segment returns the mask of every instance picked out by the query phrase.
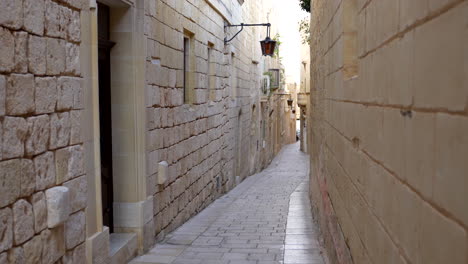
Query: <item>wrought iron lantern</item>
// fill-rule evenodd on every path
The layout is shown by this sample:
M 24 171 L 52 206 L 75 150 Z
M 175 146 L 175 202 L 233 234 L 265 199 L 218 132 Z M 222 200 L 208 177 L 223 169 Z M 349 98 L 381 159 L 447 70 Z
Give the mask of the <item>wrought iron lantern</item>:
M 277 42 L 271 39 L 270 36 L 270 26 L 268 26 L 267 29 L 267 36 L 265 39 L 265 40 L 260 41 L 262 52 L 263 56 L 270 56 L 270 57 L 274 55 L 275 50 Z
M 260 41 L 261 48 L 263 56 L 273 56 L 275 51 L 277 42 L 276 41 L 271 39 L 270 36 L 270 29 L 271 25 L 270 23 L 254 24 L 246 24 L 242 23 L 238 25 L 226 25 L 225 28 L 230 27 L 241 27 L 241 28 L 233 37 L 228 40 L 226 37 L 224 41 L 226 43 L 225 44 L 231 41 L 232 40 L 243 30 L 244 26 L 266 26 L 267 28 L 267 35 L 265 39 L 265 40 Z

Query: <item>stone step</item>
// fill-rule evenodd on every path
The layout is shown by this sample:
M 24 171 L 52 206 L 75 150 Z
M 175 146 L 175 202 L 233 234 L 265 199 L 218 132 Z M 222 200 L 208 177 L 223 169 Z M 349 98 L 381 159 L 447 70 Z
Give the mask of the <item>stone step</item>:
M 110 247 L 109 254 L 112 264 L 125 264 L 129 262 L 133 258 L 137 255 L 138 244 L 137 241 L 137 233 L 111 233 L 110 236 Z

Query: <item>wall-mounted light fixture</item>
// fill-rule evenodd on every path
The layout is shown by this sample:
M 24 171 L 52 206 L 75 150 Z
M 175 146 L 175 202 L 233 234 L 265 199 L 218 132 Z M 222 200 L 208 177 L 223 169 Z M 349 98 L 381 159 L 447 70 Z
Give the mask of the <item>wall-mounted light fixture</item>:
M 267 35 L 265 39 L 265 40 L 260 41 L 261 47 L 262 52 L 263 56 L 273 56 L 276 46 L 276 41 L 272 40 L 270 37 L 270 29 L 271 25 L 270 23 L 254 24 L 246 24 L 242 23 L 238 25 L 227 25 L 226 24 L 225 29 L 229 27 L 241 27 L 241 29 L 231 38 L 229 39 L 228 40 L 226 36 L 224 40 L 225 44 L 226 44 L 232 40 L 242 31 L 244 27 L 257 26 L 266 26 L 267 28 Z
M 293 101 L 294 103 L 293 99 L 289 99 L 288 98 L 287 103 L 290 108 L 292 112 L 293 109 Z

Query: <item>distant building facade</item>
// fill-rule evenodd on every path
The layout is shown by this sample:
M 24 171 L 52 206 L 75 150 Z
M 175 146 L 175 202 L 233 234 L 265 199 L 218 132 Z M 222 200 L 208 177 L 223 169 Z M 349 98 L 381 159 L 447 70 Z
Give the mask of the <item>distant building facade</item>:
M 266 167 L 283 145 L 290 142 L 284 122 L 290 120 L 286 98 L 270 87 L 265 72 L 282 68 L 277 58 L 262 58 L 259 43 L 266 35 L 266 28 L 247 28 L 229 44 L 224 43 L 224 36 L 233 36 L 236 29 L 224 29 L 225 24 L 272 22 L 275 33 L 274 17 L 266 15 L 270 1 L 213 0 L 199 1 L 165 0 L 6 0 L 0 3 L 0 233 L 0 263 L 57 263 L 123 263 L 147 249 L 248 176 Z
M 299 110 L 297 114 L 300 120 L 300 127 L 298 128 L 300 131 L 300 150 L 304 152 L 309 153 L 308 143 L 311 141 L 308 137 L 308 108 L 310 100 L 310 78 L 311 74 L 310 69 L 310 47 L 308 42 L 302 43 L 300 48 L 301 54 L 300 77 L 300 89 L 297 95 L 297 103 Z

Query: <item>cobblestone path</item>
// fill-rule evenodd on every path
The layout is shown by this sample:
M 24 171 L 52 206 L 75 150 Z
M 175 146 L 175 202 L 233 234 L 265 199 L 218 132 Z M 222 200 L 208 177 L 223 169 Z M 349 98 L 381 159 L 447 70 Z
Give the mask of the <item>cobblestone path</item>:
M 130 264 L 154 264 L 158 263 L 185 264 L 240 264 L 301 263 L 320 264 L 324 263 L 317 240 L 317 232 L 312 223 L 308 193 L 308 175 L 309 161 L 308 156 L 299 151 L 299 144 L 285 146 L 268 168 L 257 174 L 249 177 L 228 193 L 217 200 L 196 216 L 169 235 L 146 254 L 133 260 Z

